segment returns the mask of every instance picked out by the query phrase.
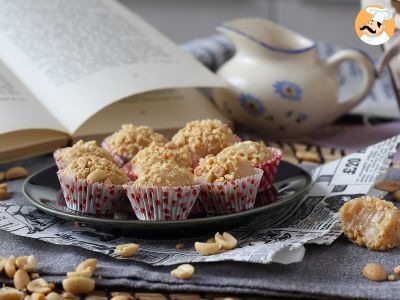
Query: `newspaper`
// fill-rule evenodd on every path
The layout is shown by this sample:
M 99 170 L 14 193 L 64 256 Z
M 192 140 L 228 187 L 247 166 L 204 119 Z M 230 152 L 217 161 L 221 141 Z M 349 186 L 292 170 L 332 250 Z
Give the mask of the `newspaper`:
M 19 235 L 61 245 L 72 245 L 114 256 L 114 249 L 119 244 L 132 242 L 140 244 L 141 251 L 131 259 L 154 265 L 167 265 L 190 262 L 235 261 L 262 263 L 276 262 L 286 264 L 301 261 L 305 252 L 304 244 L 308 243 L 331 244 L 340 234 L 338 212 L 343 203 L 350 199 L 367 193 L 380 197 L 386 196 L 383 192 L 372 188 L 375 182 L 383 179 L 398 148 L 400 141 L 400 135 L 394 137 L 347 156 L 339 160 L 315 168 L 312 172 L 312 186 L 308 194 L 290 207 L 283 207 L 274 211 L 268 215 L 263 215 L 252 220 L 248 225 L 235 229 L 231 232 L 238 240 L 238 247 L 234 250 L 211 256 L 201 256 L 196 253 L 193 246 L 194 242 L 207 240 L 208 236 L 172 240 L 168 239 L 143 239 L 115 235 L 84 226 L 76 227 L 73 222 L 65 221 L 52 217 L 29 205 L 23 206 L 17 205 L 14 200 L 0 202 L 0 229 Z M 183 243 L 187 246 L 181 250 L 176 249 L 176 243 Z
M 400 119 L 400 114 L 397 99 L 388 68 L 385 68 L 384 72 L 376 79 L 372 88 L 369 94 L 364 101 L 351 110 L 349 114 L 362 115 L 369 117 L 376 117 L 396 119 Z M 228 38 L 222 35 L 215 35 L 205 38 L 192 41 L 180 46 L 185 50 L 190 53 L 207 67 L 212 70 L 215 71 L 234 54 L 235 48 Z M 339 102 L 344 101 L 354 95 L 361 85 L 362 79 L 362 73 L 357 64 L 351 61 L 347 61 L 340 65 L 337 72 L 339 83 Z M 325 59 L 343 48 L 323 42 L 318 42 L 316 49 L 319 56 L 323 59 Z M 376 64 L 379 58 L 370 58 Z

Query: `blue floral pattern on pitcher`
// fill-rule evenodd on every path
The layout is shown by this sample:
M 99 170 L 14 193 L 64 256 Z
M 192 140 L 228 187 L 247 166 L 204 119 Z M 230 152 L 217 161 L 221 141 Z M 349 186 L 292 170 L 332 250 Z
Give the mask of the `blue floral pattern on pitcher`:
M 263 114 L 266 110 L 262 102 L 257 97 L 252 95 L 249 93 L 241 93 L 239 97 L 240 104 L 243 108 L 245 110 L 250 114 L 254 116 L 258 116 Z
M 282 81 L 277 81 L 274 85 L 274 92 L 284 99 L 291 101 L 300 101 L 301 99 L 302 93 L 302 89 L 296 83 L 284 80 Z

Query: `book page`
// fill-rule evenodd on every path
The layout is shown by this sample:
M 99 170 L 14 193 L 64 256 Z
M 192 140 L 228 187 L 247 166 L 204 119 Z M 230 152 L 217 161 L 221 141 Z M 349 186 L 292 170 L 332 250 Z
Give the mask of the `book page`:
M 231 124 L 231 121 L 220 112 L 209 99 L 196 89 L 190 88 L 185 89 L 173 89 L 150 92 L 134 96 L 118 102 L 104 109 L 91 118 L 81 127 L 76 131 L 74 139 L 91 136 L 96 137 L 113 132 L 119 129 L 123 123 L 130 123 L 149 126 L 155 130 L 161 132 L 167 136 L 171 136 L 188 122 L 198 119 L 219 119 L 225 123 Z
M 148 91 L 179 87 L 209 87 L 226 85 L 220 79 L 137 16 L 113 0 L 54 0 L 16 1 L 0 0 L 0 57 L 31 91 L 62 124 L 71 134 L 77 129 L 90 117 L 103 108 L 116 101 L 132 95 Z
M 66 131 L 57 120 L 45 109 L 41 103 L 36 100 L 34 96 L 29 93 L 26 89 L 7 69 L 0 61 L 0 138 L 2 134 L 23 130 L 40 129 L 49 129 L 51 130 Z

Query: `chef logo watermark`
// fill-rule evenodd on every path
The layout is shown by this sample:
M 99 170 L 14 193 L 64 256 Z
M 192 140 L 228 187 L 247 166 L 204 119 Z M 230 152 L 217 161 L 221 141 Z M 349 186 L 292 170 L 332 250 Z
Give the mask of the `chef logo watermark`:
M 387 8 L 381 5 L 371 5 L 361 10 L 357 16 L 355 22 L 355 29 L 356 33 L 361 40 L 367 44 L 372 45 L 380 45 L 388 41 L 392 36 L 394 32 L 395 26 L 394 10 L 390 8 Z

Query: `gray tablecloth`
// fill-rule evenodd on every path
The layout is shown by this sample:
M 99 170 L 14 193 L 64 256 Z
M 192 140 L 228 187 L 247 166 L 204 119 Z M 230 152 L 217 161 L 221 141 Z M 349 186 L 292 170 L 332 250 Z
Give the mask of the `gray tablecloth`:
M 181 281 L 172 277 L 169 273 L 173 267 L 154 267 L 141 263 L 119 260 L 103 255 L 78 248 L 55 245 L 32 239 L 16 236 L 0 230 L 0 256 L 35 255 L 39 260 L 38 272 L 50 280 L 60 282 L 64 277 L 66 272 L 71 271 L 81 261 L 87 258 L 96 258 L 100 261 L 97 273 L 101 278 L 96 280 L 98 286 L 139 288 L 176 291 L 247 293 L 263 295 L 281 295 L 319 297 L 344 297 L 382 299 L 395 299 L 400 297 L 400 282 L 372 282 L 363 278 L 361 274 L 362 267 L 368 262 L 381 262 L 389 272 L 400 263 L 400 249 L 396 249 L 389 252 L 375 252 L 355 246 L 342 237 L 329 246 L 308 245 L 303 262 L 288 265 L 274 264 L 264 265 L 228 262 L 197 264 L 195 276 L 189 281 Z M 19 162 L 13 165 L 22 165 L 28 168 L 31 173 L 51 164 L 52 160 L 50 156 L 46 156 Z M 13 194 L 14 199 L 26 203 L 21 191 L 22 180 L 9 181 L 9 189 Z M 400 179 L 400 172 L 391 169 L 389 177 Z M 11 165 L 0 165 L 0 170 L 7 168 Z M 0 277 L 0 282 L 6 281 L 6 277 Z

